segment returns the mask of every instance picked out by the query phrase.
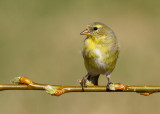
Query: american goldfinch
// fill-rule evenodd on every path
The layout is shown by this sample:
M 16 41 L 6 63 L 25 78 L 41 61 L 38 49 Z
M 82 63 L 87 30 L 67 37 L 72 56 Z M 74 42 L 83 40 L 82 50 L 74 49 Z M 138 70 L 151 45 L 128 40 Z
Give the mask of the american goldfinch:
M 88 73 L 87 74 L 87 75 L 82 78 L 81 83 L 82 89 L 84 92 L 84 86 L 86 86 L 86 81 L 88 80 L 95 85 L 98 85 L 98 79 L 100 75 L 101 74 L 106 75 L 108 81 L 107 85 L 107 89 L 109 89 L 109 85 L 113 83 L 110 82 L 110 75 L 113 70 L 115 67 L 116 63 L 119 53 L 119 46 L 118 42 L 114 33 L 109 27 L 102 23 L 98 22 L 94 22 L 94 23 L 89 24 L 85 30 L 80 33 L 80 35 L 86 35 L 87 37 L 85 38 L 82 50 L 82 54 L 84 59 L 84 63 Z

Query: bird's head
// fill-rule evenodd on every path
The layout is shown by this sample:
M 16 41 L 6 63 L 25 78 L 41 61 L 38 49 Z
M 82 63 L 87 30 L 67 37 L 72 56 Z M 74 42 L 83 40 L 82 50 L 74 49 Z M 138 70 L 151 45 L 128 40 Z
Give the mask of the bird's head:
M 109 28 L 104 24 L 99 22 L 96 22 L 89 24 L 85 30 L 80 33 L 80 35 L 85 35 L 93 37 L 96 37 L 94 38 L 102 36 L 109 34 L 108 33 Z

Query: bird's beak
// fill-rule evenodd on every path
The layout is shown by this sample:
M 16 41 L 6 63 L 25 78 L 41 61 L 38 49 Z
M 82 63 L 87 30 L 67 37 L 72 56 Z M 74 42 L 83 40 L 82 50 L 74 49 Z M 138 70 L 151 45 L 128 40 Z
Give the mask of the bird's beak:
M 86 29 L 79 34 L 81 35 L 85 35 L 90 36 L 90 33 L 88 29 Z

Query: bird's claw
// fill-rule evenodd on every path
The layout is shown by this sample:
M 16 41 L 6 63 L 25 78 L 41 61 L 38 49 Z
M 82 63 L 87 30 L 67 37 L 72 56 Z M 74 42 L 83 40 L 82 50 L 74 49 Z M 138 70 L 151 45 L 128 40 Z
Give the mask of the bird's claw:
M 84 91 L 84 87 L 86 87 L 86 83 L 87 79 L 86 77 L 83 77 L 80 84 L 81 84 L 82 88 L 83 93 Z
M 108 82 L 106 87 L 106 91 L 110 91 L 110 86 L 109 88 L 110 84 L 114 84 L 112 82 Z

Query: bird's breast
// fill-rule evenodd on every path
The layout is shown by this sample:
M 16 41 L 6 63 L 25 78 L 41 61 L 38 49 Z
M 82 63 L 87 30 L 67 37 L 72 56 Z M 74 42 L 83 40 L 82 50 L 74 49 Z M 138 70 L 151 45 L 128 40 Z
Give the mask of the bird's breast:
M 86 39 L 88 40 L 85 40 L 84 45 L 82 51 L 84 59 L 85 66 L 89 73 L 90 72 L 91 72 L 95 74 L 97 73 L 98 74 L 104 74 L 108 72 L 111 72 L 114 68 L 116 62 L 117 54 L 116 56 L 116 51 L 112 51 L 113 46 L 112 46 L 110 42 L 110 45 L 108 45 L 98 44 L 90 39 Z
M 105 59 L 109 57 L 107 53 L 106 55 L 103 51 L 103 50 L 96 48 L 93 50 L 94 55 L 95 53 L 96 58 L 95 59 L 95 65 L 96 63 L 97 67 L 102 68 L 107 68 L 108 65 L 107 64 L 105 60 Z

